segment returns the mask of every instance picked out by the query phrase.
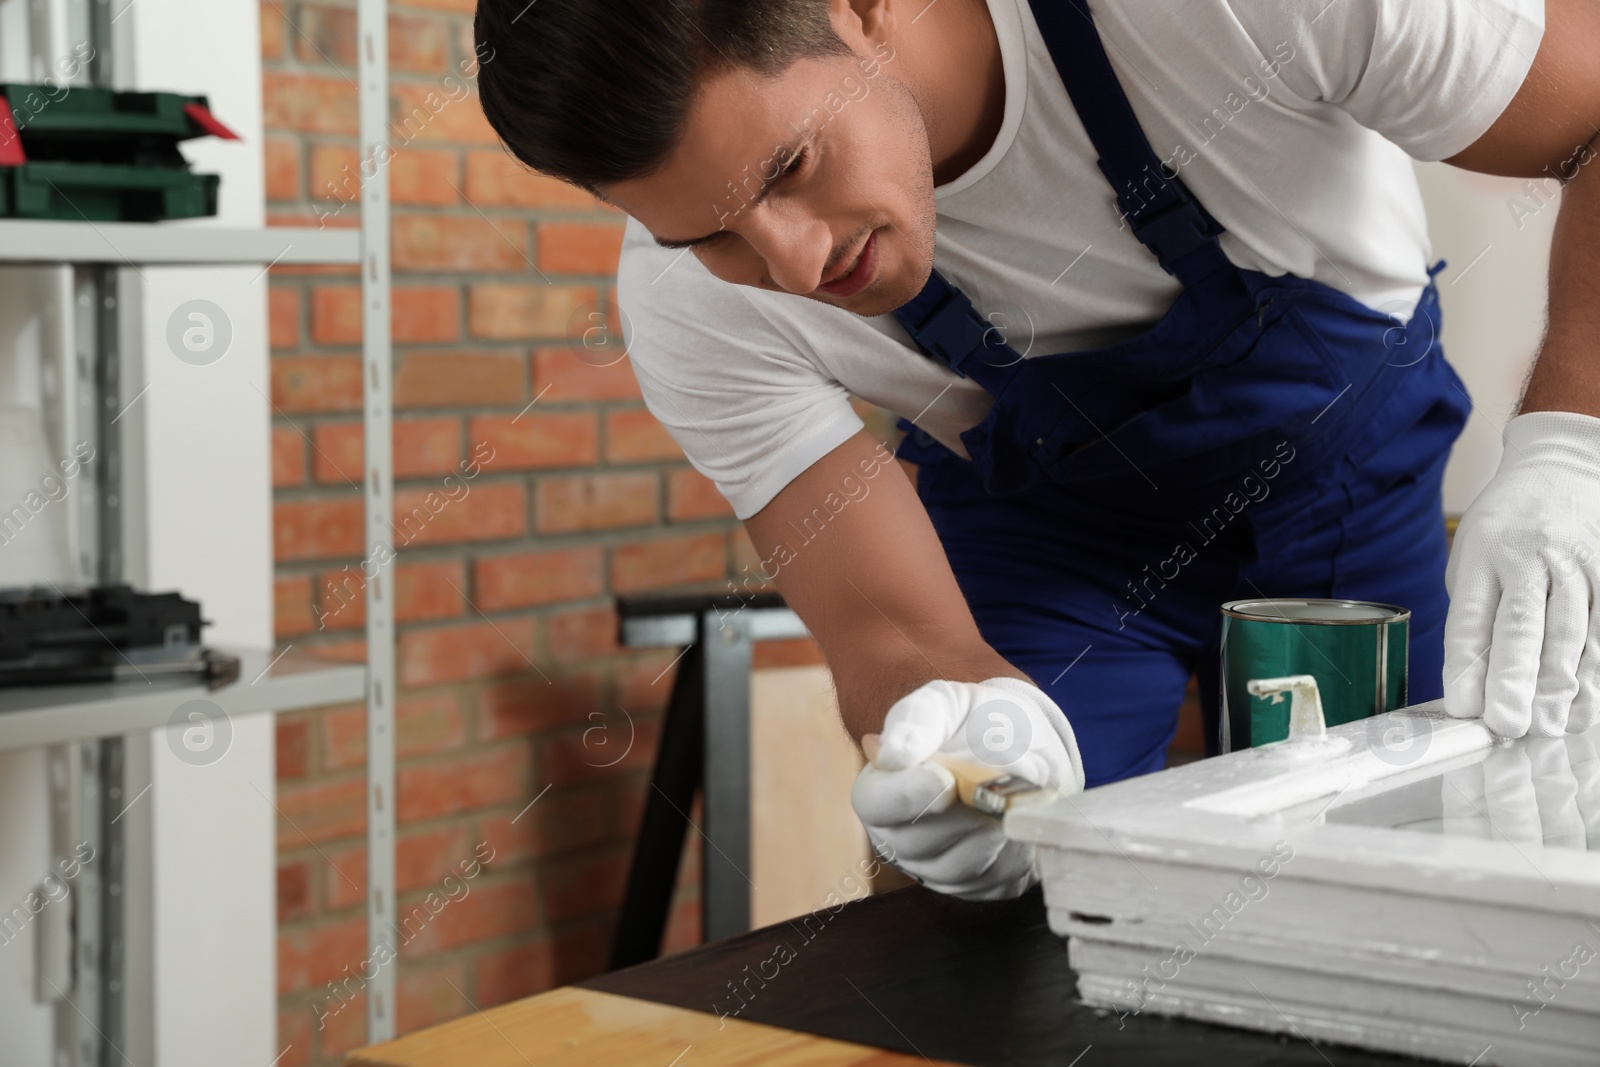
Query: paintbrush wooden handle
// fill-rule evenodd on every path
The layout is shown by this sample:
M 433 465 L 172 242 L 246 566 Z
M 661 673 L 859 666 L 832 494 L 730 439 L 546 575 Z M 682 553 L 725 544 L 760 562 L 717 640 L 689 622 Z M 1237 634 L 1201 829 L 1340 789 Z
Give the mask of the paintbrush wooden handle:
M 963 804 L 988 814 L 1002 815 L 1009 807 L 1025 798 L 1031 799 L 1048 795 L 1049 791 L 992 766 L 942 753 L 935 753 L 925 761 L 945 768 L 955 780 L 958 798 Z M 880 735 L 868 733 L 861 738 L 862 753 L 875 765 L 880 743 Z

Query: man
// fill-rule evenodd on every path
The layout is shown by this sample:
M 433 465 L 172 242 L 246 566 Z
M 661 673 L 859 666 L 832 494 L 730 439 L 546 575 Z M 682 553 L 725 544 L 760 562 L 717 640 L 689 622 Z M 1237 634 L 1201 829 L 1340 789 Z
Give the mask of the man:
M 852 791 L 857 814 L 905 870 L 937 889 L 977 899 L 1010 896 L 1032 884 L 1031 858 L 990 820 L 957 804 L 935 753 L 982 759 L 1065 792 L 1160 768 L 1190 674 L 1215 693 L 1220 602 L 1239 596 L 1315 596 L 1387 601 L 1412 609 L 1411 692 L 1511 736 L 1585 730 L 1600 716 L 1600 175 L 1599 3 L 1594 0 L 1193 0 L 675 0 L 479 0 L 482 105 L 509 149 L 528 165 L 591 190 L 630 215 L 618 283 L 630 354 L 648 405 L 744 520 L 762 564 L 823 647 L 851 736 L 881 732 L 881 749 Z M 1423 213 L 1409 157 L 1566 182 L 1550 275 L 1549 329 L 1497 475 L 1462 520 L 1448 568 L 1440 492 L 1443 463 L 1471 405 L 1434 341 L 1438 311 Z M 851 394 L 915 424 L 900 453 L 919 466 L 915 490 L 861 426 Z

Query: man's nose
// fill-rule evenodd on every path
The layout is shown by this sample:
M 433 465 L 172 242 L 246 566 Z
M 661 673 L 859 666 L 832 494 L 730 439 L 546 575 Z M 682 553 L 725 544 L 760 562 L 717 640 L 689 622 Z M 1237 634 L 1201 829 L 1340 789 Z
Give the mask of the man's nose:
M 781 213 L 764 210 L 769 205 L 764 205 L 750 217 L 744 232 L 745 239 L 766 264 L 766 272 L 774 284 L 787 291 L 798 294 L 810 293 L 819 285 L 832 250 L 832 236 L 825 222 L 814 217 L 784 218 Z

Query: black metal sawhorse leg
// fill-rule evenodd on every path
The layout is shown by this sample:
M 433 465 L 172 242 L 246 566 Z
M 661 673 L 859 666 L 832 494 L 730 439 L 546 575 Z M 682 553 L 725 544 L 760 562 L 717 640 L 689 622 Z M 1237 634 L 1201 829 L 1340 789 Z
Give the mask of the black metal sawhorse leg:
M 806 636 L 804 627 L 775 593 L 753 597 L 717 596 L 618 599 L 621 644 L 636 647 L 689 646 L 680 659 L 668 706 L 611 959 L 613 969 L 653 959 L 659 954 L 696 790 L 703 787 L 702 926 L 706 941 L 746 932 L 750 927 L 750 674 L 755 640 Z

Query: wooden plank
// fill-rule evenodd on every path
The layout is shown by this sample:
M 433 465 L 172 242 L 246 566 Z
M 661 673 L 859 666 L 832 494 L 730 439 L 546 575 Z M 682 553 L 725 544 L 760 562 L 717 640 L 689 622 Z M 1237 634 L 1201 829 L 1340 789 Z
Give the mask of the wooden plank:
M 947 1063 L 799 1033 L 765 1025 L 574 987 L 563 988 L 474 1014 L 391 1041 L 356 1050 L 347 1056 L 344 1067 L 528 1067 L 594 1067 L 601 1064 L 641 1064 L 659 1067 L 911 1067 L 915 1064 Z
M 822 665 L 758 670 L 752 673 L 751 721 L 752 891 L 752 925 L 759 928 L 824 907 L 832 890 L 839 898 L 860 897 L 869 867 L 867 837 L 850 804 L 850 790 L 864 761 L 840 722 L 830 674 Z

